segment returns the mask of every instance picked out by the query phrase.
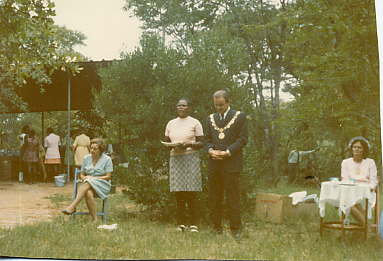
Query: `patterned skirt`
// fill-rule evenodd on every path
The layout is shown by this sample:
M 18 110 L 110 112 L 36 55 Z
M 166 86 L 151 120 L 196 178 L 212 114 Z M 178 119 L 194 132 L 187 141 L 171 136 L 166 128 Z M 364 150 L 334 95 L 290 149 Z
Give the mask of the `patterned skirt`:
M 171 192 L 182 191 L 202 191 L 202 183 L 200 167 L 200 160 L 198 151 L 193 153 L 181 155 L 171 155 L 169 165 L 169 176 L 170 190 Z

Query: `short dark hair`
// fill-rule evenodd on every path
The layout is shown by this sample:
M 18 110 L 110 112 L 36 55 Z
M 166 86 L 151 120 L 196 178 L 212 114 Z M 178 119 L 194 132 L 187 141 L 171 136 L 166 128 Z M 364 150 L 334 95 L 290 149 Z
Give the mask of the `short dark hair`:
M 229 93 L 225 90 L 220 90 L 216 91 L 213 95 L 213 98 L 218 98 L 222 97 L 224 98 L 226 102 L 230 102 L 230 98 Z
M 188 106 L 190 107 L 191 106 L 191 102 L 190 99 L 186 98 L 187 97 L 183 97 L 177 100 L 179 101 L 177 103 L 181 101 L 186 101 Z
M 22 133 L 28 134 L 30 129 L 29 125 L 24 125 L 21 130 Z
M 55 133 L 54 132 L 54 131 L 52 127 L 48 127 L 50 128 L 47 128 L 47 134 Z
M 103 139 L 101 138 L 95 138 L 90 141 L 90 145 L 95 144 L 97 144 L 99 149 L 101 152 L 102 153 L 106 151 L 106 145 Z
M 363 150 L 363 158 L 367 158 L 367 157 L 369 153 L 369 144 L 367 140 L 363 137 L 359 136 L 358 137 L 354 137 L 349 143 L 349 148 L 352 155 L 352 149 L 353 145 L 357 142 L 360 142 L 362 144 Z

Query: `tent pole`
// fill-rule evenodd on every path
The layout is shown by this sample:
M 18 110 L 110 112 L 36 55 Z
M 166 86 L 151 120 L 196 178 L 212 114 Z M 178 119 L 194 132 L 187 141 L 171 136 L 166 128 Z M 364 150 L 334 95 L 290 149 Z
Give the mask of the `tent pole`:
M 67 108 L 67 129 L 66 148 L 66 154 L 68 154 L 70 148 L 71 144 L 69 144 L 71 131 L 71 76 L 69 70 L 68 73 L 68 80 L 67 85 L 68 83 L 67 89 L 68 93 L 67 94 L 68 107 Z M 67 163 L 66 161 L 67 167 L 67 184 L 70 180 L 70 159 L 69 155 L 67 155 Z
M 41 144 L 45 145 L 44 144 L 44 127 L 45 129 L 44 124 L 44 111 L 42 111 L 41 114 Z

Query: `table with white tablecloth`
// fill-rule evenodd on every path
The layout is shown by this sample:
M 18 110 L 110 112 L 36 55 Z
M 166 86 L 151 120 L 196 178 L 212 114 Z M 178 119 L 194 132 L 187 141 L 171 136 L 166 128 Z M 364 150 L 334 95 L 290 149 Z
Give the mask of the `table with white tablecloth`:
M 368 199 L 368 205 L 367 207 L 369 220 L 372 216 L 372 209 L 375 205 L 376 201 L 376 197 L 375 192 L 371 191 L 370 185 L 366 184 L 347 183 L 336 181 L 330 181 L 326 182 L 322 182 L 319 202 L 320 216 L 323 217 L 325 216 L 325 208 L 326 204 L 329 204 L 339 208 L 339 212 L 340 216 L 343 212 L 347 216 L 349 215 L 351 207 L 359 203 L 363 205 L 366 199 Z

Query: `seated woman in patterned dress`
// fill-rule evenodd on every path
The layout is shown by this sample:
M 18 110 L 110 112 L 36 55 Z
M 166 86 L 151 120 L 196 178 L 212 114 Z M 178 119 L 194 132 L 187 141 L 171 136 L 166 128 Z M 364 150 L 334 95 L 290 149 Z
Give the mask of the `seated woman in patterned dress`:
M 62 210 L 62 213 L 69 215 L 74 213 L 77 206 L 84 197 L 92 220 L 97 222 L 95 195 L 102 199 L 107 198 L 111 188 L 111 184 L 110 182 L 113 169 L 112 159 L 104 153 L 106 146 L 102 139 L 97 138 L 90 141 L 90 153 L 84 157 L 82 167 L 81 165 L 80 179 L 83 183 L 80 187 L 76 198 L 66 209 Z
M 187 99 L 183 98 L 178 101 L 176 106 L 178 117 L 168 122 L 165 132 L 165 141 L 173 143 L 178 145 L 172 148 L 170 152 L 169 173 L 170 191 L 175 193 L 177 205 L 177 210 L 176 217 L 179 231 L 183 231 L 188 227 L 190 232 L 198 232 L 199 212 L 197 193 L 202 191 L 202 184 L 200 168 L 200 160 L 198 150 L 202 147 L 203 131 L 201 123 L 193 117 L 189 116 L 190 104 Z M 189 213 L 189 219 L 186 217 Z
M 368 140 L 360 136 L 358 136 L 351 139 L 348 146 L 351 151 L 352 157 L 349 158 L 342 161 L 341 168 L 341 175 L 342 181 L 368 184 L 372 190 L 376 188 L 378 182 L 377 177 L 377 170 L 376 165 L 373 159 L 367 158 L 369 151 L 370 144 L 369 144 Z M 365 219 L 364 214 L 364 208 L 359 204 L 357 204 L 351 208 L 351 214 L 359 223 L 364 223 Z

